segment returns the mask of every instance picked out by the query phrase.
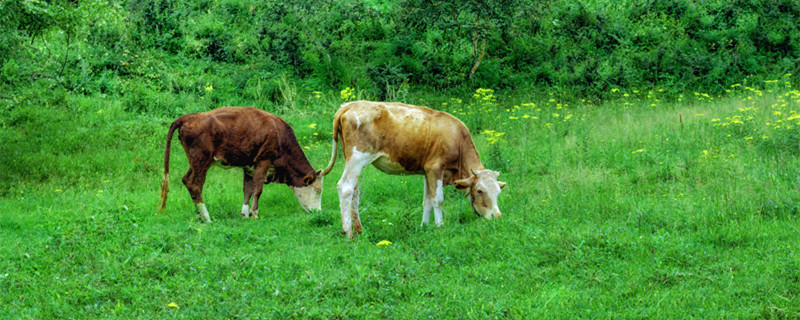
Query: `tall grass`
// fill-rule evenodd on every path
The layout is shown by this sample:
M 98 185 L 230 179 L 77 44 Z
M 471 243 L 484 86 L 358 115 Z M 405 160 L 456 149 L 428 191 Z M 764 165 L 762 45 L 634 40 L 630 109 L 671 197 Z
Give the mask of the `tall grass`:
M 191 203 L 179 180 L 188 167 L 182 150 L 171 153 L 171 191 L 165 215 L 155 215 L 166 130 L 174 115 L 152 115 L 126 109 L 126 103 L 104 95 L 78 96 L 65 91 L 37 100 L 33 92 L 7 113 L 0 134 L 2 140 L 0 218 L 0 310 L 2 318 L 475 318 L 800 318 L 800 257 L 798 253 L 798 140 L 800 93 L 780 81 L 736 86 L 724 97 L 701 93 L 666 97 L 659 91 L 615 90 L 616 100 L 602 103 L 565 99 L 558 93 L 530 96 L 485 90 L 462 96 L 410 95 L 409 101 L 452 112 L 469 125 L 485 166 L 502 172 L 500 179 L 509 183 L 500 196 L 501 221 L 484 221 L 476 217 L 461 193 L 446 187 L 444 227 L 420 227 L 422 204 L 421 176 L 388 176 L 369 167 L 362 175 L 361 212 L 365 233 L 353 241 L 341 236 L 336 183 L 345 165 L 339 162 L 325 181 L 322 213 L 303 214 L 286 186 L 268 184 L 261 199 L 262 220 L 239 219 L 241 172 L 212 168 L 204 191 L 213 224 L 196 224 Z M 305 93 L 298 89 L 294 109 L 272 110 L 291 123 L 314 168 L 321 168 L 329 160 L 331 117 L 341 101 L 341 92 Z M 217 95 L 226 105 L 226 94 L 215 88 L 192 97 Z M 381 240 L 392 241 L 390 245 L 375 246 Z

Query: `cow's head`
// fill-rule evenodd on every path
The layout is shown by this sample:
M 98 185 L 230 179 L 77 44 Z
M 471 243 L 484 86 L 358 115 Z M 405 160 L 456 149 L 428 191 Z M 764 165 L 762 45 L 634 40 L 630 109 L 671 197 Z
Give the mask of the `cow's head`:
M 500 218 L 501 213 L 498 207 L 497 200 L 499 194 L 506 183 L 497 180 L 500 172 L 489 170 L 472 170 L 473 175 L 469 178 L 454 181 L 455 187 L 460 190 L 466 190 L 470 198 L 470 201 L 475 213 L 487 219 Z
M 323 177 L 320 170 L 312 174 L 306 175 L 303 179 L 305 186 L 303 187 L 291 187 L 291 188 L 301 207 L 306 212 L 317 211 L 321 211 L 321 201 Z

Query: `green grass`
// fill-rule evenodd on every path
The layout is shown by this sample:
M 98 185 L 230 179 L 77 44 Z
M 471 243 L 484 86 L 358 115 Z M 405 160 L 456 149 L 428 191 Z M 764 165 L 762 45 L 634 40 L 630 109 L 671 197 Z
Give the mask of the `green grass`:
M 63 91 L 37 98 L 36 89 L 16 91 L 16 105 L 3 110 L 0 153 L 0 318 L 449 318 L 800 318 L 800 237 L 798 180 L 800 127 L 793 111 L 800 111 L 800 92 L 769 83 L 758 89 L 734 87 L 728 97 L 659 97 L 659 92 L 619 92 L 619 99 L 601 104 L 560 100 L 557 95 L 538 97 L 483 92 L 476 98 L 421 95 L 410 101 L 453 112 L 469 125 L 485 166 L 502 172 L 500 179 L 509 183 L 499 198 L 503 219 L 487 222 L 475 216 L 463 194 L 446 187 L 445 227 L 420 227 L 422 204 L 422 176 L 387 176 L 370 167 L 363 174 L 361 213 L 365 233 L 351 241 L 342 236 L 335 185 L 345 165 L 340 161 L 325 181 L 322 213 L 302 213 L 287 186 L 268 185 L 261 199 L 261 220 L 241 220 L 241 172 L 212 168 L 204 192 L 213 224 L 195 223 L 191 201 L 180 180 L 188 165 L 179 144 L 171 152 L 170 194 L 165 215 L 156 215 L 166 130 L 173 117 L 130 110 L 128 100 L 105 95 L 82 96 Z M 340 102 L 336 91 L 318 97 L 295 97 L 295 108 L 271 109 L 292 124 L 314 167 L 323 167 L 329 160 L 331 117 Z M 375 246 L 380 240 L 391 240 L 391 246 Z

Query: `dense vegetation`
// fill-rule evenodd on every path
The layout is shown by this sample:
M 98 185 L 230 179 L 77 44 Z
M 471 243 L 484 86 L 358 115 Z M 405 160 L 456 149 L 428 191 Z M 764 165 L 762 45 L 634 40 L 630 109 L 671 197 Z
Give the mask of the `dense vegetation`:
M 792 0 L 748 1 L 709 0 L 625 1 L 542 1 L 520 0 L 460 1 L 402 0 L 326 1 L 160 1 L 99 1 L 81 2 L 63 1 L 6 1 L 0 5 L 2 81 L 7 85 L 25 83 L 47 78 L 70 90 L 86 93 L 150 95 L 202 90 L 206 82 L 253 103 L 264 99 L 286 104 L 279 78 L 297 82 L 302 90 L 357 88 L 379 99 L 392 98 L 414 85 L 443 89 L 466 86 L 545 91 L 541 88 L 557 88 L 600 98 L 612 87 L 649 88 L 657 86 L 678 94 L 689 90 L 710 91 L 748 79 L 757 81 L 797 71 L 800 57 L 800 3 Z M 147 110 L 164 106 L 131 106 Z
M 795 1 L 455 1 L 391 0 L 337 1 L 24 1 L 0 1 L 0 318 L 324 318 L 800 318 L 800 258 L 798 247 L 800 200 L 800 96 L 797 79 L 800 54 L 800 5 Z M 332 115 L 342 102 L 361 98 L 400 100 L 451 112 L 468 124 L 484 164 L 508 183 L 500 197 L 503 219 L 489 222 L 476 219 L 462 193 L 446 187 L 445 227 L 421 227 L 422 178 L 389 176 L 372 169 L 364 170 L 361 209 L 365 233 L 351 241 L 341 235 L 336 184 L 344 166 L 340 161 L 324 181 L 323 212 L 303 214 L 287 187 L 266 185 L 260 220 L 240 220 L 241 172 L 211 169 L 204 192 L 214 224 L 195 223 L 192 204 L 179 179 L 188 166 L 176 143 L 171 156 L 171 192 L 165 215 L 156 215 L 166 130 L 177 115 L 229 105 L 253 105 L 277 114 L 290 123 L 315 169 L 329 160 Z

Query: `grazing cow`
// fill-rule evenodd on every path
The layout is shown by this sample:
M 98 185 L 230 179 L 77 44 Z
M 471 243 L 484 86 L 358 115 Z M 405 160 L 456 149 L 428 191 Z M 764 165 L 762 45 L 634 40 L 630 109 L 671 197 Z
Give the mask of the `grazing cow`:
M 243 169 L 244 175 L 243 183 L 244 203 L 241 212 L 242 217 L 258 218 L 258 202 L 264 184 L 274 182 L 289 185 L 304 211 L 321 210 L 322 176 L 312 168 L 297 141 L 291 127 L 279 117 L 264 111 L 249 107 L 223 107 L 212 111 L 183 115 L 171 124 L 167 138 L 164 163 L 165 169 L 161 187 L 160 212 L 164 209 L 169 188 L 168 176 L 171 139 L 175 130 L 179 128 L 179 138 L 188 157 L 190 168 L 182 180 L 187 188 L 196 207 L 198 220 L 210 222 L 210 218 L 202 197 L 202 191 L 208 169 L 215 164 L 228 168 L 239 167 Z
M 343 232 L 352 239 L 354 225 L 356 233 L 361 233 L 361 223 L 358 213 L 359 191 L 359 179 L 361 172 L 367 165 L 371 164 L 385 173 L 398 175 L 413 174 L 424 174 L 425 178 L 422 225 L 429 223 L 430 211 L 434 210 L 436 226 L 441 226 L 443 222 L 442 214 L 443 186 L 454 184 L 457 189 L 467 190 L 475 213 L 488 219 L 501 217 L 496 198 L 506 183 L 497 181 L 499 172 L 484 169 L 467 128 L 462 122 L 450 114 L 433 110 L 428 108 L 397 103 L 357 101 L 342 105 L 335 115 L 333 126 L 333 137 L 332 156 L 328 166 L 321 172 L 323 176 L 330 172 L 336 160 L 338 140 L 340 139 L 346 166 L 337 187 L 339 192 Z

